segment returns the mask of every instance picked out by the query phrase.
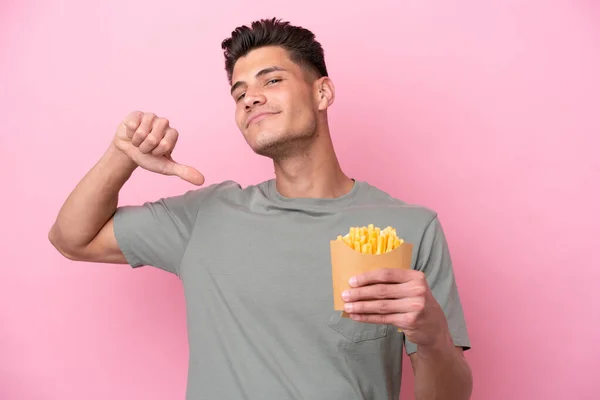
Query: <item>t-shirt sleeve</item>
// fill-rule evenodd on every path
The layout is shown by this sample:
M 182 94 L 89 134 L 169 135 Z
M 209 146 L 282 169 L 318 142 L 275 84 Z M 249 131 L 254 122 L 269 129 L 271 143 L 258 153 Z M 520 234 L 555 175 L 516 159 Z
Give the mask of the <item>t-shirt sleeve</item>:
M 466 350 L 471 347 L 461 302 L 456 282 L 447 241 L 439 219 L 435 216 L 425 230 L 417 254 L 415 269 L 422 271 L 425 275 L 432 294 L 443 310 L 447 319 L 450 333 L 455 345 Z M 411 354 L 417 351 L 417 345 L 405 338 L 406 353 Z
M 177 196 L 167 197 L 140 205 L 129 205 L 119 207 L 114 216 L 114 232 L 117 242 L 127 261 L 132 267 L 151 266 L 179 275 L 179 266 L 189 242 L 195 225 L 199 208 L 208 189 L 204 188 L 197 190 L 192 190 Z

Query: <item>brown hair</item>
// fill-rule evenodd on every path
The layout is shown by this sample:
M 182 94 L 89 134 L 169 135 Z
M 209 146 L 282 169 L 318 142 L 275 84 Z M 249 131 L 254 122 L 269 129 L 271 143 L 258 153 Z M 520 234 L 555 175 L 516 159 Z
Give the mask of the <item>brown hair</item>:
M 224 39 L 221 46 L 224 51 L 226 72 L 229 83 L 231 84 L 233 69 L 237 60 L 257 48 L 269 46 L 279 46 L 288 51 L 291 60 L 299 65 L 316 73 L 319 77 L 328 76 L 326 65 L 324 59 L 324 51 L 320 43 L 315 40 L 315 35 L 310 31 L 299 26 L 294 26 L 287 22 L 273 18 L 271 19 L 263 19 L 252 22 L 251 27 L 245 25 L 237 27 L 232 33 L 230 38 Z

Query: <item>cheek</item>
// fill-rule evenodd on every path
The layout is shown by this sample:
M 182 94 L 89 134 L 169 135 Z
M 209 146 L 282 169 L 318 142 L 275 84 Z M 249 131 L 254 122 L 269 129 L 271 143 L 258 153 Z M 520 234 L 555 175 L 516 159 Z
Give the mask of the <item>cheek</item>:
M 295 114 L 304 117 L 311 114 L 315 108 L 314 100 L 310 94 L 303 92 L 297 96 L 291 104 L 294 108 Z
M 235 118 L 236 125 L 241 129 L 243 128 L 243 122 L 245 117 L 245 113 L 243 109 L 238 106 L 237 106 L 234 114 Z
M 305 126 L 310 123 L 315 118 L 315 114 L 310 101 L 305 102 L 297 104 L 293 111 L 293 118 L 292 122 L 293 122 L 297 125 L 301 126 Z

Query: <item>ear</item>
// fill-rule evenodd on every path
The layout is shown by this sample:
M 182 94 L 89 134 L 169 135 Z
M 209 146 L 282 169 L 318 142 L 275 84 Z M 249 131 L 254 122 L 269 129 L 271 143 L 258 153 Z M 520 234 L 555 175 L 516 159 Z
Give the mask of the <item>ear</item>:
M 316 103 L 319 111 L 323 111 L 333 104 L 335 97 L 335 88 L 330 78 L 326 77 L 322 77 L 315 82 L 315 95 L 317 100 Z

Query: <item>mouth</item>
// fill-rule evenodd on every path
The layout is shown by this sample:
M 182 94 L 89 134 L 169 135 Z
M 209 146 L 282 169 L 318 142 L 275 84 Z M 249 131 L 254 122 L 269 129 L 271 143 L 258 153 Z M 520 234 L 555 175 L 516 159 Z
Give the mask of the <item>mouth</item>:
M 277 114 L 278 113 L 270 112 L 261 112 L 250 117 L 247 121 L 247 126 L 248 126 L 253 123 L 256 123 L 264 119 L 269 116 Z

